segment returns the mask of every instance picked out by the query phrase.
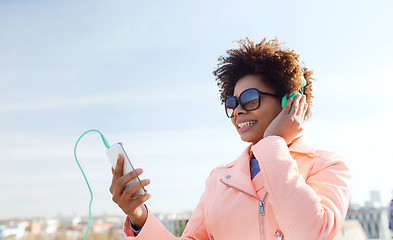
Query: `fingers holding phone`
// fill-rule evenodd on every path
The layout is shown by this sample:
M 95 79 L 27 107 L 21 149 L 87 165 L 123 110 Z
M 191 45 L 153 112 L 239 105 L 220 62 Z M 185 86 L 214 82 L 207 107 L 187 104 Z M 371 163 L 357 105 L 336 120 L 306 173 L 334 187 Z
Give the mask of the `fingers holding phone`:
M 116 169 L 112 169 L 113 176 L 110 191 L 113 195 L 126 194 L 131 198 L 136 198 L 145 194 L 141 195 L 137 195 L 138 191 L 143 188 L 150 183 L 150 179 L 139 180 L 139 175 L 142 174 L 143 170 L 139 168 L 140 169 L 135 169 L 131 171 L 125 175 L 122 174 L 123 170 L 123 166 L 124 160 L 123 156 L 120 154 L 116 165 Z M 134 182 L 131 184 L 129 183 Z
M 138 192 L 150 183 L 149 179 L 134 181 L 143 172 L 142 169 L 135 169 L 124 175 L 123 174 L 123 168 L 124 158 L 120 153 L 119 155 L 115 169 L 112 168 L 113 175 L 112 182 L 110 187 L 110 191 L 113 195 L 112 199 L 123 211 L 126 214 L 130 217 L 133 226 L 140 228 L 144 225 L 147 217 L 147 210 L 143 204 L 146 201 L 151 197 L 150 194 L 145 193 L 144 195 L 137 194 Z
M 109 160 L 114 168 L 112 181 L 110 189 L 113 196 L 112 199 L 122 210 L 126 214 L 130 217 L 131 223 L 136 227 L 141 228 L 144 224 L 147 218 L 147 210 L 143 203 L 147 201 L 151 195 L 147 193 L 144 187 L 150 183 L 149 179 L 140 180 L 139 177 L 143 170 L 134 168 L 121 143 L 117 143 L 109 147 L 106 151 Z
M 125 175 L 126 175 L 134 170 L 134 168 L 132 164 L 123 147 L 122 143 L 118 143 L 109 147 L 106 151 L 108 158 L 110 161 L 112 165 L 115 169 L 119 158 L 119 155 L 121 155 L 122 166 L 122 170 L 118 173 L 118 177 Z M 137 182 L 140 181 L 138 174 L 136 177 L 132 177 L 130 181 L 127 182 L 127 185 L 129 185 Z M 145 195 L 146 191 L 144 188 L 140 188 L 137 192 L 133 193 L 136 195 Z

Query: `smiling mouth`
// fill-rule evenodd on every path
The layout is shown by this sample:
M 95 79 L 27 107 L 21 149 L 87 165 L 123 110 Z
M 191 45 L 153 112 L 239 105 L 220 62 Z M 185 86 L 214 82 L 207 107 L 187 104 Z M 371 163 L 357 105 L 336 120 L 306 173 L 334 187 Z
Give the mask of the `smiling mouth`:
M 243 122 L 238 124 L 238 126 L 237 124 L 238 128 L 241 128 L 252 125 L 256 123 L 256 121 L 246 121 L 248 122 Z

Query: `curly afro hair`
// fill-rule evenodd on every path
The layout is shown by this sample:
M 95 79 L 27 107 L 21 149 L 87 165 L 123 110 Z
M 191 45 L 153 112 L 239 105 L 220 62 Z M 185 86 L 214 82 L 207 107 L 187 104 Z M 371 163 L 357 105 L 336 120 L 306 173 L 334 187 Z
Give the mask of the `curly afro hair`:
M 259 75 L 263 77 L 263 81 L 274 90 L 276 94 L 283 96 L 288 93 L 296 92 L 302 90 L 302 82 L 301 77 L 302 71 L 307 84 L 303 89 L 309 107 L 307 108 L 306 118 L 310 117 L 310 109 L 313 96 L 312 93 L 312 77 L 313 72 L 309 70 L 305 67 L 301 67 L 299 63 L 299 55 L 292 50 L 282 47 L 276 38 L 267 42 L 265 37 L 261 42 L 255 44 L 247 38 L 236 42 L 240 45 L 238 49 L 230 49 L 225 52 L 229 55 L 219 57 L 218 61 L 217 68 L 213 73 L 215 75 L 220 94 L 220 98 L 223 104 L 228 96 L 233 96 L 235 85 L 239 79 L 247 75 Z

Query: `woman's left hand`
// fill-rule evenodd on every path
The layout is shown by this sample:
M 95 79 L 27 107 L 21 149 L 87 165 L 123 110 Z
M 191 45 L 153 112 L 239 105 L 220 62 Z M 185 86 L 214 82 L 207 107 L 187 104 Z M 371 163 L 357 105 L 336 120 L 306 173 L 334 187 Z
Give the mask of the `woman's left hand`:
M 286 142 L 289 143 L 302 131 L 302 127 L 305 115 L 307 111 L 308 104 L 307 104 L 305 95 L 298 94 L 294 99 L 290 98 L 282 110 L 279 114 L 269 125 L 266 129 L 264 133 L 264 138 L 270 136 L 279 136 L 285 139 Z

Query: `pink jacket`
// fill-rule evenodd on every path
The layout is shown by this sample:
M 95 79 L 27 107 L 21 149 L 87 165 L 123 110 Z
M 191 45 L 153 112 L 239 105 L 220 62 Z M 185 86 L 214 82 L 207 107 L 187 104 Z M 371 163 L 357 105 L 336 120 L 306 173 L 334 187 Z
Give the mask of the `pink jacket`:
M 206 182 L 206 188 L 183 234 L 180 239 L 210 240 L 261 240 L 281 239 L 294 240 L 324 240 L 333 239 L 343 225 L 348 208 L 350 191 L 350 173 L 340 157 L 330 152 L 316 150 L 308 145 L 302 137 L 294 140 L 292 145 L 288 148 L 284 139 L 280 137 L 272 136 L 263 139 L 253 146 L 249 146 L 235 162 L 218 167 L 212 171 Z M 142 231 L 135 238 L 127 217 L 124 226 L 124 232 L 127 239 L 171 240 L 178 239 L 168 232 L 162 223 L 148 209 L 148 216 Z M 252 184 L 250 176 L 250 148 L 258 161 L 261 171 L 254 179 Z

